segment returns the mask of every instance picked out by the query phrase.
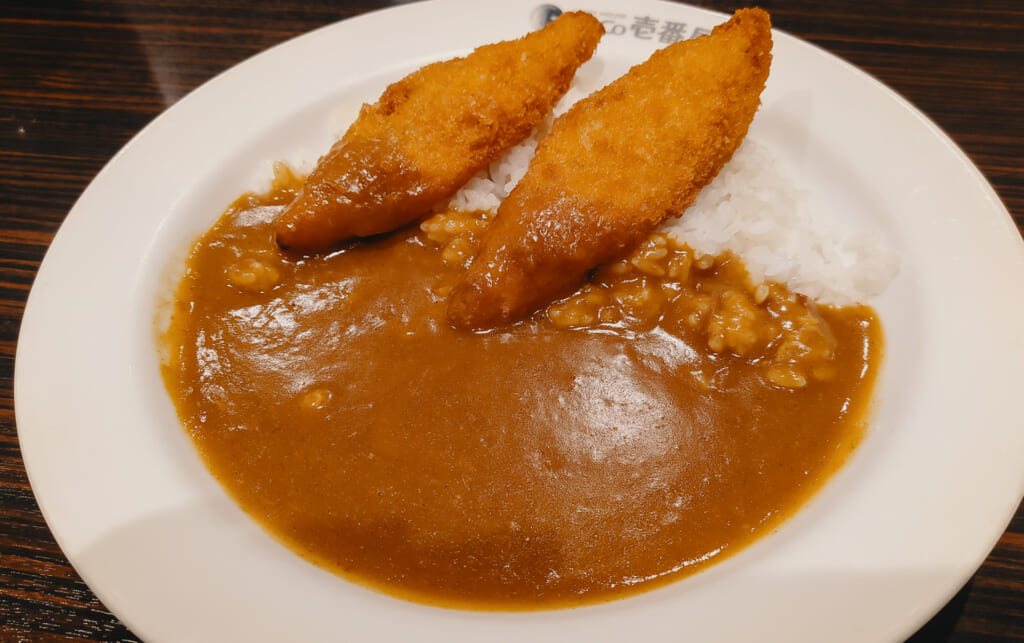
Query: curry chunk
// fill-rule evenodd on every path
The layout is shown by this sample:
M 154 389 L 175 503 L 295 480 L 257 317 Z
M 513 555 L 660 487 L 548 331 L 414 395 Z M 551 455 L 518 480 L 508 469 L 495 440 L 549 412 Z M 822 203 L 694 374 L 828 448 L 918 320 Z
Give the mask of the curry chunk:
M 452 292 L 447 309 L 448 320 L 456 327 L 482 329 L 516 321 L 579 286 L 593 267 L 618 258 L 643 241 L 665 219 L 678 216 L 693 202 L 701 188 L 714 178 L 741 143 L 756 112 L 769 71 L 772 47 L 769 15 L 758 8 L 738 11 L 728 23 L 716 27 L 711 35 L 666 47 L 613 83 L 579 103 L 554 122 L 550 133 L 540 144 L 526 174 L 499 209 L 467 274 Z
M 470 177 L 506 149 L 526 138 L 568 89 L 577 68 L 591 57 L 605 29 L 593 16 L 579 12 L 566 13 L 543 29 L 516 40 L 481 47 L 465 57 L 428 65 L 388 87 L 375 105 L 365 105 L 348 131 L 317 164 L 293 202 L 281 213 L 276 225 L 277 240 L 282 246 L 303 249 L 325 247 L 351 237 L 365 237 L 389 231 L 417 219 L 438 201 L 454 194 Z

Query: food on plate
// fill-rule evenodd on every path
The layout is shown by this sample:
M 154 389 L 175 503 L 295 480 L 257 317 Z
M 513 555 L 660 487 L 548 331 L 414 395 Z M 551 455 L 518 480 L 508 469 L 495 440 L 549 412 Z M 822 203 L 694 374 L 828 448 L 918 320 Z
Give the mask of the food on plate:
M 475 609 L 544 609 L 591 603 L 650 589 L 716 562 L 778 526 L 840 465 L 862 437 L 881 352 L 881 329 L 870 307 L 822 307 L 779 284 L 753 284 L 736 256 L 700 256 L 662 232 L 652 235 L 631 255 L 600 269 L 586 286 L 521 323 L 485 334 L 454 329 L 445 320 L 445 296 L 466 269 L 454 247 L 473 245 L 490 220 L 480 213 L 441 212 L 422 223 L 312 260 L 281 250 L 274 241 L 273 218 L 297 186 L 285 176 L 273 193 L 240 199 L 196 245 L 178 295 L 164 377 L 184 424 L 211 471 L 244 509 L 299 554 L 339 574 L 393 595 L 428 603 Z
M 280 215 L 275 229 L 280 245 L 295 249 L 322 248 L 351 237 L 364 237 L 390 231 L 425 214 L 435 202 L 451 196 L 467 179 L 506 149 L 525 138 L 565 93 L 577 68 L 591 57 L 604 30 L 595 18 L 583 12 L 569 12 L 537 31 L 517 40 L 482 46 L 466 57 L 430 64 L 388 87 L 375 105 L 364 105 L 355 123 L 318 163 L 294 199 Z
M 495 327 L 524 317 L 542 305 L 580 286 L 589 270 L 630 251 L 666 218 L 679 216 L 721 169 L 742 141 L 758 107 L 771 62 L 770 16 L 758 9 L 744 9 L 707 36 L 667 46 L 605 88 L 584 99 L 555 121 L 549 134 L 541 141 L 527 173 L 501 206 L 468 273 L 451 294 L 447 318 L 458 327 L 478 329 Z
M 501 203 L 545 132 L 543 126 L 472 177 L 448 203 L 438 204 L 421 222 L 310 257 L 277 244 L 279 217 L 303 188 L 303 180 L 281 165 L 269 191 L 239 197 L 192 249 L 165 334 L 163 376 L 179 416 L 212 474 L 246 511 L 298 554 L 349 579 L 402 598 L 449 607 L 510 610 L 559 608 L 599 602 L 658 587 L 719 561 L 776 528 L 819 488 L 856 447 L 864 434 L 883 349 L 882 325 L 869 305 L 832 305 L 829 300 L 861 300 L 886 277 L 873 274 L 883 265 L 871 244 L 856 244 L 823 224 L 828 215 L 790 219 L 802 206 L 779 161 L 752 140 L 743 143 L 678 226 L 644 224 L 632 247 L 590 271 L 579 287 L 533 302 L 520 321 L 479 333 L 450 325 L 448 299 L 501 226 Z M 846 283 L 863 286 L 834 292 L 823 270 L 807 256 L 860 256 Z M 795 272 L 779 271 L 770 249 L 783 246 Z M 806 245 L 786 236 L 811 226 L 823 233 Z M 792 284 L 822 294 L 816 299 L 794 291 Z M 722 230 L 754 231 L 757 235 L 722 235 Z

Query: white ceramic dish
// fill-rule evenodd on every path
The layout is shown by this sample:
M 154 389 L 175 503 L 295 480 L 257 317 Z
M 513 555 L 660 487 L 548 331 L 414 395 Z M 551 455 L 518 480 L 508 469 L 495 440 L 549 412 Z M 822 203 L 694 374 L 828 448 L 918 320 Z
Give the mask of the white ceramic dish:
M 272 159 L 316 159 L 335 131 L 336 114 L 376 97 L 385 84 L 429 61 L 460 55 L 479 44 L 518 36 L 535 27 L 540 5 L 531 1 L 480 4 L 469 0 L 441 0 L 374 13 L 321 29 L 260 54 L 205 84 L 148 126 L 109 163 L 82 196 L 63 224 L 39 272 L 26 310 L 17 352 L 15 394 L 21 449 L 40 508 L 65 554 L 105 604 L 139 635 L 151 641 L 215 640 L 548 641 L 679 640 L 877 641 L 906 637 L 946 602 L 978 567 L 1005 527 L 1024 490 L 1024 442 L 1017 402 L 1024 375 L 1024 244 L 992 189 L 956 146 L 912 106 L 858 70 L 799 40 L 777 33 L 773 69 L 754 131 L 786 161 L 814 200 L 883 230 L 903 259 L 903 270 L 876 305 L 887 333 L 887 354 L 871 433 L 849 463 L 785 528 L 709 570 L 657 591 L 601 606 L 531 614 L 467 613 L 409 604 L 357 587 L 311 565 L 278 544 L 231 502 L 199 462 L 162 386 L 154 343 L 154 313 L 189 245 L 235 196 L 266 175 Z M 581 7 L 600 13 L 609 30 L 598 51 L 595 72 L 612 78 L 659 47 L 658 33 L 670 22 L 685 23 L 685 36 L 726 19 L 704 10 L 651 1 L 592 0 Z M 654 35 L 631 29 L 639 16 L 659 21 Z

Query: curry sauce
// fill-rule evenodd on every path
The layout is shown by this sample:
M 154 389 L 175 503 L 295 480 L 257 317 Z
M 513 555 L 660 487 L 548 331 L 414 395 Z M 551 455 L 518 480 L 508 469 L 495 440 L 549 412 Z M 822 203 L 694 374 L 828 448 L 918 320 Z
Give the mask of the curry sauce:
M 598 270 L 585 288 L 523 322 L 488 332 L 455 331 L 445 320 L 445 297 L 463 272 L 487 217 L 454 213 L 320 255 L 291 255 L 276 245 L 272 220 L 294 193 L 295 181 L 284 181 L 267 195 L 241 197 L 194 247 L 179 292 L 166 346 L 165 382 L 185 425 L 210 470 L 244 509 L 298 554 L 347 578 L 411 600 L 471 609 L 543 609 L 603 601 L 679 579 L 738 550 L 777 526 L 829 477 L 861 439 L 882 349 L 880 324 L 870 307 L 821 308 L 777 285 L 749 284 L 739 259 L 701 257 L 657 235 L 631 257 Z

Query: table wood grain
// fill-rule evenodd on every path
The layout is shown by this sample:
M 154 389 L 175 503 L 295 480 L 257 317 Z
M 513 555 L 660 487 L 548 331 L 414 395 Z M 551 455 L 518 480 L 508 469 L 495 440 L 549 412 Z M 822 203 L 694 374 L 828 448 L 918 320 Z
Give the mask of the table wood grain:
M 6 1 L 0 9 L 0 641 L 132 641 L 139 640 L 106 610 L 74 572 L 47 529 L 28 484 L 17 441 L 12 392 L 15 346 L 25 300 L 46 248 L 77 197 L 112 155 L 148 122 L 200 84 L 243 59 L 307 30 L 391 4 L 380 0 L 319 2 L 310 0 L 106 1 Z M 1016 0 L 910 2 L 905 0 L 765 0 L 776 27 L 814 43 L 873 74 L 920 108 L 958 143 L 992 183 L 1020 230 L 1024 230 L 1024 5 Z M 911 640 L 959 642 L 1024 640 L 1024 509 L 1020 509 L 977 575 Z M 728 12 L 736 6 L 716 0 L 697 4 Z

